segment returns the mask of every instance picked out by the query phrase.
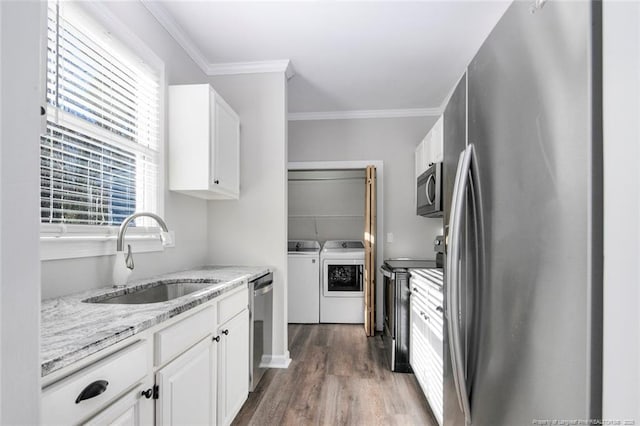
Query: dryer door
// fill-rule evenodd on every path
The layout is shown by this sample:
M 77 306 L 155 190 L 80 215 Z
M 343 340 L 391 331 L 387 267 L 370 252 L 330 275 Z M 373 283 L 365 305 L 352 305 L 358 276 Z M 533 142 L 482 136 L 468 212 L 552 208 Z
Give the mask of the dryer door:
M 363 284 L 364 260 L 336 259 L 325 259 L 323 263 L 323 295 L 326 297 L 363 297 Z

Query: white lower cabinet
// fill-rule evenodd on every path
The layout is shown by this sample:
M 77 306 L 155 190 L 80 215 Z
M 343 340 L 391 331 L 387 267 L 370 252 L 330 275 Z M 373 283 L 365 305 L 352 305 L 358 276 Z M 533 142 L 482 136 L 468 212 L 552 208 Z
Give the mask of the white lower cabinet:
M 212 340 L 212 336 L 208 336 L 193 347 L 178 357 L 156 373 L 156 383 L 158 390 L 156 405 L 156 425 L 209 425 L 215 423 L 215 402 L 216 350 Z
M 91 425 L 136 426 L 149 425 L 153 424 L 153 400 L 145 398 L 142 393 L 150 386 L 141 384 L 126 394 L 110 406 L 84 424 Z
M 140 340 L 125 347 L 118 351 L 108 355 L 52 384 L 45 387 L 42 393 L 42 418 L 44 424 L 77 424 L 85 421 L 108 407 L 130 389 L 146 381 L 149 372 L 148 361 L 150 353 L 148 341 Z
M 182 318 L 177 317 L 136 335 L 129 344 L 125 341 L 110 349 L 101 357 L 99 353 L 93 355 L 94 359 L 56 372 L 58 379 L 46 378 L 42 394 L 42 424 L 141 425 L 227 425 L 231 423 L 248 397 L 249 385 L 249 327 L 248 290 L 243 286 L 207 303 L 193 313 Z
M 231 319 L 219 326 L 218 331 L 220 338 L 218 349 L 218 426 L 229 425 L 233 420 L 248 397 L 249 385 L 249 310 L 244 308 L 241 312 Z
M 443 297 L 441 284 L 424 277 L 411 275 L 410 284 L 411 291 L 410 302 L 410 364 L 419 383 L 439 424 L 443 425 Z

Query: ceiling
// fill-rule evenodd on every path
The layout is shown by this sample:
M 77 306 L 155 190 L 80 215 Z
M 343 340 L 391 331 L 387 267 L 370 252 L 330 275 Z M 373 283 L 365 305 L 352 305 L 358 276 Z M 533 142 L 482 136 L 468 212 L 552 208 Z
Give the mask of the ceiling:
M 161 1 L 145 2 L 149 9 L 203 69 L 208 75 L 261 68 L 255 61 L 264 61 L 264 67 L 282 66 L 288 58 L 295 72 L 288 85 L 288 104 L 290 113 L 387 111 L 399 115 L 427 115 L 440 111 L 441 105 L 488 34 L 509 5 L 510 1 L 429 1 L 415 2 L 393 1 L 310 1 L 282 2 L 260 1 Z

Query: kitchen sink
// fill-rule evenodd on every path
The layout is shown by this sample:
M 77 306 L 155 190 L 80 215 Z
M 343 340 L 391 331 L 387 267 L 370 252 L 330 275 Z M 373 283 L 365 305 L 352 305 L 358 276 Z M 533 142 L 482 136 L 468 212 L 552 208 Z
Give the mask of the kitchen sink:
M 87 303 L 108 304 L 142 304 L 166 302 L 192 293 L 207 289 L 212 285 L 223 281 L 214 279 L 204 280 L 197 280 L 181 279 L 179 280 L 166 280 L 160 281 L 138 288 L 128 288 L 116 292 L 90 298 L 83 301 Z

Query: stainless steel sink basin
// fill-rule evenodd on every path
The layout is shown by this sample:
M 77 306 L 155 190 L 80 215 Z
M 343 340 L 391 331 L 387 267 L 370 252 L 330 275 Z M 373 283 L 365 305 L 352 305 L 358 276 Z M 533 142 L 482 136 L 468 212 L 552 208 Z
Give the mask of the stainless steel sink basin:
M 213 284 L 221 282 L 220 280 L 193 280 L 185 279 L 181 280 L 160 281 L 137 289 L 127 289 L 119 291 L 114 294 L 110 294 L 99 296 L 84 300 L 84 302 L 90 303 L 107 304 L 138 304 L 157 303 L 169 301 L 198 291 L 205 290 Z

